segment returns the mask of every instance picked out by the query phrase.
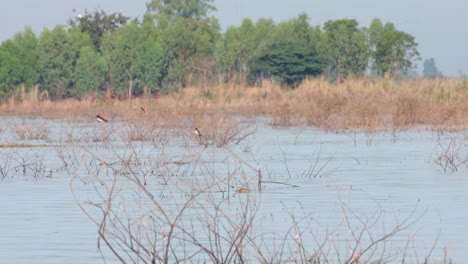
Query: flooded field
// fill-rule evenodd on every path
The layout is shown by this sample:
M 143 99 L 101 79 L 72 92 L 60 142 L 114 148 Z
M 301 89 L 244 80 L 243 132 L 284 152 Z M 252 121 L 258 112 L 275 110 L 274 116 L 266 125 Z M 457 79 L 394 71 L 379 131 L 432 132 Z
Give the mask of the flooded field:
M 406 262 L 459 263 L 468 258 L 468 246 L 465 241 L 468 234 L 468 179 L 466 135 L 461 132 L 453 133 L 443 130 L 417 129 L 376 133 L 324 131 L 308 127 L 271 127 L 265 119 L 241 122 L 240 130 L 228 135 L 228 130 L 214 129 L 210 131 L 200 129 L 202 137 L 193 133 L 193 127 L 165 129 L 120 122 L 98 123 L 93 120 L 82 122 L 0 117 L 0 209 L 0 254 L 4 263 L 98 263 L 123 261 L 131 263 L 162 262 L 228 263 L 239 262 L 290 262 L 331 263 Z

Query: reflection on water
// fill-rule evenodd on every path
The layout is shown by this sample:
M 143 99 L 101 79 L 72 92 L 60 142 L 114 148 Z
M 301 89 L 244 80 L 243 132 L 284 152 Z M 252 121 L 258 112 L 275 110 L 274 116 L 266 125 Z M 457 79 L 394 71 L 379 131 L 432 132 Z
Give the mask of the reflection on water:
M 251 237 L 263 236 L 259 246 L 278 249 L 283 241 L 307 244 L 316 249 L 322 241 L 330 240 L 323 249 L 331 262 L 343 262 L 354 249 L 351 237 L 359 235 L 363 227 L 372 231 L 375 240 L 398 225 L 406 226 L 404 220 L 411 215 L 409 222 L 416 222 L 390 239 L 386 245 L 391 256 L 384 261 L 401 261 L 403 254 L 409 259 L 424 259 L 436 242 L 431 258 L 436 262 L 452 258 L 456 261 L 468 259 L 468 252 L 464 241 L 468 234 L 467 186 L 466 166 L 461 164 L 456 172 L 446 171 L 434 161 L 440 153 L 440 138 L 456 138 L 464 148 L 464 134 L 439 134 L 424 130 L 414 130 L 391 134 L 342 133 L 326 132 L 310 128 L 273 128 L 259 122 L 256 133 L 237 145 L 231 145 L 228 149 L 193 145 L 188 148 L 179 141 L 172 141 L 161 147 L 149 142 L 134 142 L 131 149 L 115 135 L 110 144 L 92 141 L 66 142 L 71 135 L 77 140 L 100 129 L 98 125 L 84 123 L 70 124 L 59 121 L 43 121 L 0 117 L 4 124 L 46 124 L 51 131 L 48 139 L 25 141 L 34 144 L 46 144 L 50 147 L 0 149 L 0 202 L 0 253 L 5 263 L 103 263 L 97 248 L 98 227 L 79 209 L 70 189 L 70 180 L 73 176 L 74 197 L 97 219 L 102 215 L 96 207 L 106 199 L 98 196 L 106 193 L 117 172 L 122 178 L 135 172 L 119 164 L 123 157 L 129 157 L 144 178 L 146 186 L 158 203 L 174 210 L 167 213 L 172 216 L 192 197 L 197 198 L 181 221 L 189 231 L 189 235 L 205 234 L 214 213 L 211 208 L 218 206 L 225 212 L 233 213 L 220 218 L 236 217 L 243 212 L 239 205 L 248 200 L 252 201 L 252 208 L 258 208 Z M 117 204 L 122 214 L 138 216 L 153 204 L 144 200 L 146 194 L 137 186 L 119 179 Z M 0 134 L 0 142 L 19 142 L 11 129 L 4 129 Z M 168 227 L 161 226 L 145 229 L 160 234 L 163 241 Z M 258 191 L 258 170 L 263 174 L 262 192 Z M 250 188 L 251 194 L 234 194 L 241 187 Z M 200 243 L 209 243 L 209 237 L 199 237 Z M 336 257 L 336 252 L 340 252 L 341 258 Z M 103 254 L 110 256 L 106 248 Z M 367 237 L 367 245 L 372 238 Z M 296 252 L 294 248 L 287 252 Z

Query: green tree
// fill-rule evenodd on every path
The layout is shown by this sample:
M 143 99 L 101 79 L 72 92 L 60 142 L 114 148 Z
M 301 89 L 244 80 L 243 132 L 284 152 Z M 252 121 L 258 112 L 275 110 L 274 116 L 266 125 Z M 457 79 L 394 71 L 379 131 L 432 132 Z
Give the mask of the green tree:
M 376 19 L 373 19 L 368 30 L 369 44 L 369 51 L 371 55 L 369 64 L 370 66 L 370 72 L 373 77 L 377 77 L 378 76 L 377 72 L 375 68 L 375 61 L 374 61 L 377 44 L 378 42 L 379 44 L 383 35 L 384 29 L 384 28 L 383 24 L 380 19 L 374 18 Z
M 47 90 L 52 98 L 62 98 L 66 96 L 69 88 L 71 88 L 73 68 L 74 63 L 77 56 L 74 50 L 72 41 L 68 33 L 63 26 L 56 26 L 53 30 L 45 29 L 40 35 L 38 44 L 39 62 L 41 69 L 41 75 L 40 86 L 41 90 Z
M 222 66 L 223 71 L 225 72 L 229 81 L 233 81 L 234 80 L 242 84 L 245 84 L 247 75 L 249 71 L 249 63 L 253 58 L 260 43 L 257 38 L 257 29 L 252 20 L 250 19 L 244 19 L 240 27 L 235 27 L 232 26 L 228 28 L 218 48 L 218 60 Z M 272 33 L 267 29 L 266 22 L 263 26 L 264 31 Z
M 82 32 L 78 27 L 74 27 L 68 31 L 68 35 L 70 40 L 72 44 L 72 48 L 71 52 L 75 55 L 76 55 L 76 59 L 79 55 L 79 52 L 83 46 L 93 46 L 94 51 L 98 51 L 96 47 L 94 47 L 93 43 L 89 34 L 85 32 Z
M 138 26 L 134 23 L 130 23 L 115 33 L 117 37 L 115 45 L 113 60 L 111 62 L 113 65 L 113 77 L 112 82 L 114 86 L 114 93 L 120 96 L 127 94 L 128 98 L 132 96 L 138 72 L 138 63 L 140 48 L 140 39 Z
M 107 64 L 104 58 L 100 54 L 95 51 L 94 46 L 89 45 L 81 47 L 79 53 L 79 57 L 76 64 L 73 76 L 74 83 L 75 85 L 74 89 L 70 91 L 70 95 L 78 98 L 82 98 L 87 95 L 92 94 L 96 95 L 103 94 L 105 85 L 105 78 L 107 71 Z
M 313 35 L 312 37 L 313 32 L 308 22 L 309 18 L 307 14 L 303 13 L 296 18 L 287 21 L 279 23 L 275 29 L 272 37 L 272 41 L 275 42 L 287 40 L 302 43 L 308 45 L 312 43 Z
M 368 65 L 369 57 L 369 46 L 365 32 L 358 28 L 358 22 L 353 19 L 340 19 L 342 20 L 329 21 L 325 23 L 324 28 L 326 34 L 323 41 L 326 43 L 323 47 L 329 47 L 325 51 L 328 65 L 327 75 L 331 78 L 340 81 L 350 76 L 355 77 L 359 77 L 363 76 Z
M 372 53 L 373 63 L 371 68 L 375 75 L 379 76 L 383 76 L 387 75 L 393 78 L 408 74 L 409 70 L 413 68 L 415 60 L 419 59 L 419 53 L 417 49 L 417 44 L 413 36 L 407 33 L 397 30 L 392 23 L 387 23 L 382 27 L 380 21 L 375 19 L 371 24 L 370 31 L 370 38 L 373 46 Z
M 423 76 L 426 77 L 432 78 L 441 77 L 442 75 L 442 74 L 438 69 L 436 66 L 434 58 L 428 58 L 430 59 L 425 59 L 423 65 Z
M 259 19 L 255 24 L 250 18 L 245 18 L 239 27 L 230 27 L 226 32 L 218 48 L 218 61 L 221 63 L 223 71 L 227 76 L 229 81 L 235 81 L 245 86 L 246 81 L 251 69 L 251 64 L 254 60 L 266 46 L 271 44 L 277 27 L 271 19 Z
M 102 37 L 101 44 L 101 54 L 107 64 L 107 70 L 108 68 L 107 74 L 103 77 L 105 77 L 106 87 L 106 99 L 114 95 L 113 89 L 114 86 L 112 82 L 114 78 L 113 77 L 115 71 L 114 66 L 115 49 L 117 40 L 117 32 L 108 32 Z
M 13 43 L 15 46 L 15 55 L 20 63 L 20 69 L 19 78 L 17 81 L 17 85 L 21 84 L 26 86 L 26 90 L 30 88 L 34 85 L 38 83 L 40 74 L 40 70 L 38 67 L 38 51 L 37 47 L 38 43 L 38 39 L 30 27 L 27 27 L 24 32 L 17 33 L 13 38 Z
M 0 47 L 0 91 L 0 97 L 10 96 L 21 86 L 27 91 L 34 85 L 38 83 L 40 71 L 38 64 L 38 52 L 37 45 L 38 41 L 35 35 L 28 26 L 23 32 L 20 32 L 14 35 L 13 39 L 5 41 Z
M 372 52 L 376 52 L 375 51 L 377 45 L 381 40 L 384 32 L 384 28 L 382 22 L 378 19 L 376 18 L 372 20 L 372 21 L 368 31 L 369 35 L 369 38 L 370 48 Z
M 281 23 L 271 30 L 270 37 L 266 37 L 261 38 L 262 43 L 251 62 L 252 63 L 250 78 L 256 79 L 260 78 L 269 77 L 279 80 L 282 85 L 286 85 L 292 87 L 296 86 L 307 76 L 316 76 L 322 73 L 323 67 L 323 63 L 318 51 L 317 31 L 308 24 L 308 15 L 302 14 L 295 18 Z
M 154 14 L 157 20 L 164 18 L 165 19 L 171 20 L 179 18 L 191 19 L 198 20 L 202 20 L 206 18 L 209 12 L 217 10 L 213 4 L 213 0 L 151 0 L 147 5 L 147 9 L 150 13 Z
M 113 33 L 108 35 L 103 41 L 104 53 L 109 63 L 110 82 L 112 83 L 112 90 L 116 95 L 129 97 L 136 95 L 157 91 L 162 78 L 165 55 L 161 45 L 158 40 L 152 32 L 151 26 L 140 27 L 135 23 L 130 23 Z
M 308 76 L 316 76 L 321 74 L 323 66 L 321 61 L 316 51 L 304 43 L 298 42 L 294 42 L 290 40 L 284 40 L 286 41 L 277 42 L 265 47 L 261 54 L 253 61 L 251 74 L 256 77 L 271 77 L 275 79 L 278 79 L 281 84 L 293 87 L 297 86 L 302 80 Z
M 21 75 L 21 64 L 19 60 L 15 55 L 15 49 L 13 41 L 9 40 L 3 42 L 0 48 L 0 99 L 4 99 L 12 95 L 16 86 Z
M 120 28 L 128 22 L 129 18 L 125 16 L 120 13 L 114 13 L 108 14 L 101 10 L 98 9 L 93 12 L 86 10 L 84 15 L 77 16 L 69 19 L 68 23 L 72 28 L 77 27 L 83 32 L 88 33 L 96 50 L 100 50 L 100 46 L 102 38 L 106 32 L 112 32 Z
M 213 9 L 212 0 L 177 0 L 173 1 L 161 0 L 152 0 L 147 6 L 147 13 L 153 16 L 156 22 L 158 35 L 161 37 L 166 54 L 167 69 L 163 84 L 165 91 L 169 91 L 190 85 L 190 76 L 193 76 L 198 70 L 198 62 L 203 59 L 213 57 L 215 45 L 219 37 L 219 22 L 213 17 L 208 17 L 208 13 Z
M 157 30 L 150 16 L 146 15 L 144 18 L 141 28 L 142 39 L 142 48 L 138 65 L 139 69 L 139 77 L 140 83 L 143 88 L 143 92 L 146 96 L 153 92 L 158 92 L 160 88 L 161 82 L 164 75 L 164 68 L 166 64 L 166 55 L 161 42 L 157 35 Z

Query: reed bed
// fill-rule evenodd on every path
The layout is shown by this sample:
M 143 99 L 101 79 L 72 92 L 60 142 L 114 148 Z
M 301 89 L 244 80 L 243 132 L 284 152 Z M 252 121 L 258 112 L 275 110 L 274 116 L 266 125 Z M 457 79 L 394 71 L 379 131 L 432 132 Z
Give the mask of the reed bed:
M 84 100 L 68 99 L 60 101 L 41 100 L 37 90 L 33 90 L 37 96 L 26 95 L 19 100 L 11 99 L 0 106 L 2 112 L 18 115 L 39 115 L 49 118 L 74 119 L 83 120 L 94 118 L 97 112 L 111 120 L 137 120 L 145 117 L 175 128 L 188 118 L 197 119 L 206 114 L 219 113 L 226 115 L 239 115 L 247 117 L 262 116 L 268 117 L 271 124 L 281 126 L 309 125 L 327 129 L 338 130 L 357 129 L 375 131 L 407 128 L 417 126 L 442 126 L 463 130 L 467 122 L 466 118 L 468 111 L 468 79 L 432 79 L 398 80 L 380 79 L 376 80 L 366 79 L 348 80 L 341 83 L 331 83 L 321 78 L 305 80 L 297 89 L 284 89 L 269 81 L 264 81 L 260 87 L 242 87 L 231 84 L 224 84 L 206 88 L 191 87 L 183 89 L 179 92 L 152 98 L 136 98 L 129 100 L 99 100 L 92 96 Z

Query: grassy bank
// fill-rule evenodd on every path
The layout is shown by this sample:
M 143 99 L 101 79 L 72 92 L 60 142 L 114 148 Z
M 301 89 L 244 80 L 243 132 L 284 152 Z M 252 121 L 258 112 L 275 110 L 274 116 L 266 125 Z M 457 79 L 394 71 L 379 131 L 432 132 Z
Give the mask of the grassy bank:
M 93 98 L 82 100 L 69 99 L 60 101 L 40 100 L 37 92 L 23 96 L 21 100 L 12 99 L 0 105 L 0 110 L 4 113 L 19 115 L 38 115 L 48 118 L 79 119 L 93 119 L 98 112 L 112 120 L 135 120 L 143 116 L 175 125 L 184 117 L 202 118 L 213 113 L 228 115 L 234 114 L 248 116 L 266 115 L 272 124 L 281 126 L 310 125 L 332 130 L 357 129 L 371 130 L 400 129 L 416 126 L 442 126 L 462 130 L 467 122 L 468 106 L 468 79 L 422 79 L 398 81 L 382 79 L 376 80 L 363 79 L 359 80 L 349 80 L 339 84 L 320 79 L 306 80 L 301 86 L 293 90 L 280 88 L 272 82 L 266 81 L 259 87 L 242 87 L 235 85 L 220 85 L 208 88 L 186 88 L 177 93 L 151 98 L 137 98 L 130 100 L 112 100 L 104 101 Z

